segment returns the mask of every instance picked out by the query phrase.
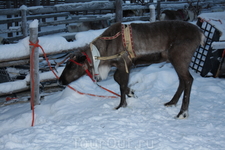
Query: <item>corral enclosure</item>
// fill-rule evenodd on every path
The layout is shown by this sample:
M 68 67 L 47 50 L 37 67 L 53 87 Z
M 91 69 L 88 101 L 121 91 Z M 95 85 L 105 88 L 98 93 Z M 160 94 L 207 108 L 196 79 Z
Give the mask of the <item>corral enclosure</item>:
M 68 41 L 76 40 L 75 36 L 79 31 L 83 31 L 91 29 L 101 29 L 106 27 L 115 22 L 116 22 L 116 1 L 97 1 L 73 3 L 65 3 L 69 1 L 51 1 L 48 6 L 46 2 L 44 6 L 27 6 L 23 5 L 18 8 L 3 9 L 0 13 L 2 18 L 0 20 L 1 27 L 4 26 L 0 31 L 0 35 L 4 38 L 11 43 L 16 43 L 20 40 L 30 35 L 29 34 L 28 26 L 31 21 L 35 19 L 39 19 L 39 31 L 38 36 L 50 35 L 58 33 L 66 33 L 60 35 Z M 148 21 L 150 16 L 149 9 L 149 5 L 155 5 L 156 10 L 158 3 L 148 2 L 143 3 L 139 1 L 135 3 L 131 3 L 130 1 L 126 1 L 122 3 L 122 10 L 118 9 L 121 14 L 121 10 L 124 15 L 120 18 L 123 22 L 130 21 L 139 20 Z M 5 57 L 0 59 L 0 65 L 1 69 L 3 75 L 6 67 L 12 67 L 17 68 L 22 66 L 29 70 L 29 54 L 21 56 Z M 224 9 L 224 1 L 220 0 L 214 1 L 210 0 L 210 1 L 201 2 L 202 12 L 207 11 L 222 11 L 219 9 Z M 179 2 L 161 2 L 160 6 L 161 10 L 168 9 L 177 10 L 175 9 L 183 8 L 189 4 L 186 2 Z M 58 57 L 53 55 L 61 53 L 60 56 L 61 57 L 65 56 L 68 52 L 75 50 L 72 48 L 70 49 L 61 49 L 57 51 L 53 51 L 49 52 L 47 48 L 47 53 L 53 61 L 53 66 L 55 65 L 54 60 Z M 50 71 L 45 65 L 40 67 L 41 71 Z M 40 55 L 40 62 L 44 61 L 42 55 Z M 27 74 L 23 74 L 18 78 L 24 78 Z M 7 75 L 5 80 L 10 81 L 9 77 Z M 17 92 L 21 90 L 17 90 L 15 91 L 10 91 L 10 93 Z M 193 1 L 193 4 L 196 5 L 197 1 Z M 127 12 L 132 13 L 127 16 Z M 15 80 L 15 78 L 12 78 L 11 81 Z M 11 18 L 7 18 L 7 16 L 11 16 Z M 31 2 L 30 0 L 25 2 Z M 7 93 L 2 93 L 3 95 Z M 216 6 L 219 5 L 220 7 Z M 28 89 L 29 87 L 25 88 Z

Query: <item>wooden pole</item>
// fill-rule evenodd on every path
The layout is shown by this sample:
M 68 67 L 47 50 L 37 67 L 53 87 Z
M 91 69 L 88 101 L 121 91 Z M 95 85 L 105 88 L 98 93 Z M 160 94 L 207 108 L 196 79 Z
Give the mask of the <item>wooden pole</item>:
M 122 22 L 123 15 L 122 4 L 122 0 L 116 0 L 115 6 L 116 4 L 115 8 L 116 14 L 115 20 L 116 18 L 116 22 Z
M 6 8 L 11 8 L 11 1 L 9 0 L 7 1 L 6 2 Z M 12 25 L 12 23 L 7 23 L 7 28 L 10 28 Z M 12 37 L 14 35 L 12 33 L 8 33 L 8 37 Z M 7 15 L 7 18 L 12 18 L 12 15 Z
M 155 22 L 155 6 L 154 5 L 150 5 L 149 7 L 150 11 L 150 22 Z
M 30 77 L 31 95 L 31 100 L 33 100 L 33 105 L 38 105 L 40 104 L 39 87 L 39 48 L 33 45 L 30 45 Z M 37 44 L 38 42 L 38 20 L 35 19 L 32 23 L 31 21 L 29 28 L 30 32 L 30 36 L 29 41 L 30 39 L 30 44 Z M 32 104 L 32 102 L 30 103 Z M 32 107 L 34 106 L 30 106 Z
M 19 8 L 21 9 L 21 13 L 22 23 L 21 24 L 23 37 L 27 37 L 28 36 L 27 21 L 26 11 L 27 7 L 24 5 L 23 5 Z
M 159 17 L 161 12 L 160 13 L 161 9 L 161 0 L 157 0 L 157 17 L 156 17 L 159 21 Z

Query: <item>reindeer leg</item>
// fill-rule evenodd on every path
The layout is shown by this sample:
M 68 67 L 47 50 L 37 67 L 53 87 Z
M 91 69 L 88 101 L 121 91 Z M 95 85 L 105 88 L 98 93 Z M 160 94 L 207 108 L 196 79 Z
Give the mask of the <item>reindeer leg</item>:
M 129 88 L 126 86 L 128 85 L 129 77 L 129 73 L 128 73 L 123 69 L 117 69 L 114 75 L 114 78 L 116 82 L 120 85 L 121 98 L 120 103 L 115 109 L 119 109 L 121 107 L 125 107 L 127 106 L 126 97 L 127 92 L 128 94 Z
M 184 90 L 184 83 L 182 79 L 180 77 L 179 79 L 179 85 L 177 90 L 171 101 L 168 102 L 163 105 L 168 107 L 171 106 L 176 105 L 181 95 Z
M 193 78 L 189 72 L 188 73 L 184 79 L 182 80 L 184 80 L 184 84 L 185 86 L 183 98 L 182 105 L 180 111 L 176 117 L 176 118 L 181 119 L 187 118 L 188 116 L 188 109 L 190 98 L 191 89 L 193 81 Z
M 184 41 L 182 42 L 184 43 L 179 43 L 172 46 L 169 52 L 170 59 L 169 57 L 169 59 L 173 66 L 176 71 L 179 78 L 179 85 L 177 90 L 174 96 L 171 101 L 165 104 L 165 106 L 167 106 L 176 105 L 183 91 L 184 91 L 183 99 L 182 104 L 180 111 L 176 117 L 177 118 L 182 119 L 188 117 L 188 110 L 190 95 L 193 78 L 190 73 L 189 70 L 189 64 L 192 56 L 190 52 L 190 47 L 188 46 L 188 42 Z M 182 52 L 181 50 L 182 48 Z

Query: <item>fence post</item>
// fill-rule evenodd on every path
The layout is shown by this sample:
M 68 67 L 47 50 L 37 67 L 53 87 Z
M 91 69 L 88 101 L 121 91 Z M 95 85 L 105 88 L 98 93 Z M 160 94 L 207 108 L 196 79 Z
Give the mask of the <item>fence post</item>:
M 122 4 L 122 0 L 116 0 L 115 4 L 116 6 L 115 7 L 116 15 L 115 20 L 116 18 L 116 22 L 122 22 L 123 15 Z
M 27 8 L 25 5 L 23 5 L 20 7 L 21 13 L 22 22 L 21 25 L 23 37 L 27 37 L 28 36 L 27 23 L 27 18 L 26 14 Z
M 159 20 L 160 15 L 161 11 L 161 0 L 157 0 L 157 17 L 155 17 Z
M 11 8 L 11 1 L 9 0 L 7 1 L 6 2 L 6 8 Z M 10 28 L 12 25 L 12 23 L 7 23 L 7 28 Z M 13 33 L 8 33 L 7 36 L 9 37 L 13 37 Z M 12 15 L 7 15 L 7 18 L 12 18 Z
M 40 104 L 39 87 L 39 47 L 38 47 L 32 44 L 38 44 L 38 21 L 36 18 L 34 21 L 30 23 L 29 27 L 30 33 L 30 39 L 29 37 L 30 43 L 30 78 L 31 96 L 31 106 L 32 110 L 34 105 L 38 105 Z
M 155 22 L 155 6 L 154 5 L 150 5 L 149 7 L 150 11 L 150 22 Z

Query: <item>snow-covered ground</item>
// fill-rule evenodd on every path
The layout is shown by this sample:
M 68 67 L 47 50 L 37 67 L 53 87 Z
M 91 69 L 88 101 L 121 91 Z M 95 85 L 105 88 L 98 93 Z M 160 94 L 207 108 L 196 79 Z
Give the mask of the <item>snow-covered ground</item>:
M 103 98 L 81 95 L 67 88 L 63 91 L 45 97 L 41 104 L 35 107 L 35 125 L 31 128 L 32 114 L 29 103 L 18 104 L 5 106 L 0 107 L 0 150 L 7 150 L 12 149 L 21 150 L 38 150 L 42 149 L 53 150 L 67 150 L 76 149 L 81 150 L 85 149 L 90 150 L 119 150 L 124 149 L 131 150 L 135 149 L 140 150 L 154 149 L 159 150 L 172 150 L 176 149 L 185 150 L 223 150 L 225 146 L 225 80 L 218 78 L 204 78 L 190 70 L 194 78 L 189 109 L 189 118 L 181 120 L 174 119 L 178 112 L 181 106 L 181 99 L 176 107 L 164 107 L 163 104 L 169 101 L 176 91 L 178 84 L 178 78 L 171 64 L 167 63 L 161 63 L 145 67 L 136 68 L 131 71 L 129 84 L 131 88 L 135 90 L 136 98 L 128 98 L 128 107 L 117 110 L 113 109 L 119 104 L 120 98 Z M 103 30 L 88 31 L 77 34 L 76 41 L 66 43 L 63 39 L 61 43 L 58 36 L 44 37 L 38 39 L 45 50 L 52 49 L 70 45 L 77 46 L 87 43 L 103 32 Z M 69 85 L 82 92 L 100 95 L 112 95 L 101 89 L 90 80 L 88 76 L 84 76 Z M 119 94 L 119 85 L 113 80 L 112 72 L 106 80 L 99 82 L 99 84 Z M 18 47 L 25 47 L 26 39 L 15 45 L 8 45 Z M 1 53 L 1 57 L 4 55 L 16 55 L 9 53 Z M 3 85 L 0 90 L 5 90 Z

